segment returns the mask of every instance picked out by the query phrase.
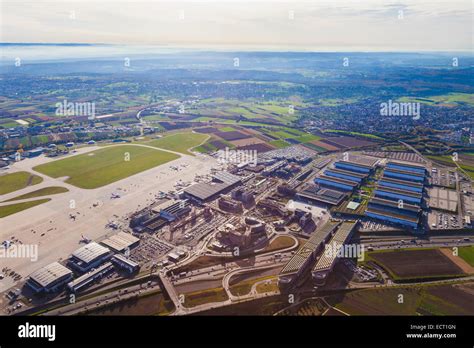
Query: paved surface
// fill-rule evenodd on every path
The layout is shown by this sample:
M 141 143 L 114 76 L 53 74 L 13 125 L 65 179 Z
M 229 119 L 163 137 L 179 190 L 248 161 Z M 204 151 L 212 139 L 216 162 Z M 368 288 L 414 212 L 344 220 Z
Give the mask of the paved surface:
M 0 241 L 7 240 L 13 237 L 17 238 L 24 244 L 37 244 L 39 253 L 38 261 L 33 262 L 25 258 L 12 258 L 2 259 L 2 268 L 6 266 L 17 272 L 25 278 L 34 271 L 52 262 L 67 258 L 70 254 L 80 246 L 79 242 L 82 235 L 94 240 L 118 232 L 104 227 L 111 221 L 141 209 L 152 201 L 159 192 L 173 190 L 177 180 L 192 181 L 196 174 L 209 174 L 211 167 L 216 166 L 216 161 L 212 158 L 201 156 L 192 156 L 180 154 L 180 158 L 102 187 L 90 190 L 81 189 L 63 182 L 65 178 L 58 178 L 54 179 L 32 170 L 34 166 L 54 160 L 42 156 L 17 162 L 6 172 L 27 171 L 43 177 L 44 181 L 40 184 L 29 187 L 0 197 L 0 201 L 11 198 L 49 186 L 61 186 L 69 188 L 69 192 L 51 196 L 51 201 L 1 219 Z M 9 276 L 0 281 L 0 293 L 16 284 Z M 78 149 L 73 156 L 95 150 L 100 147 L 95 146 Z M 121 198 L 111 199 L 112 192 L 120 193 Z M 70 201 L 75 200 L 76 208 L 70 209 Z M 169 166 L 179 167 L 178 172 Z M 70 214 L 75 214 L 75 220 L 70 218 Z

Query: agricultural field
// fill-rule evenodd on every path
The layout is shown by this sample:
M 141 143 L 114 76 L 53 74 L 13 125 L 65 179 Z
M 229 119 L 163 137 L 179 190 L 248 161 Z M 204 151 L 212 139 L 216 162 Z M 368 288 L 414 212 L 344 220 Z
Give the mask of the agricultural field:
M 190 110 L 191 113 L 203 116 L 195 120 L 205 121 L 213 120 L 221 122 L 224 120 L 236 120 L 242 117 L 248 120 L 263 120 L 274 123 L 279 123 L 283 125 L 289 125 L 298 118 L 300 108 L 306 105 L 297 98 L 291 98 L 285 101 L 265 101 L 249 99 L 250 100 L 242 100 L 218 98 L 201 99 L 198 105 L 193 106 Z M 270 87 L 276 87 L 273 82 Z M 239 81 L 234 81 L 231 83 L 239 83 Z M 282 85 L 281 87 L 290 87 Z
M 474 180 L 474 156 L 469 153 L 459 153 L 457 162 L 453 162 L 453 157 L 450 155 L 431 155 L 425 156 L 436 162 L 449 167 L 456 167 L 457 164 L 460 169 L 472 179 Z
M 470 265 L 474 267 L 474 246 L 467 246 L 463 247 L 460 247 L 459 250 L 459 257 L 460 257 Z
M 335 295 L 325 299 L 329 304 L 350 315 L 467 315 L 472 313 L 474 305 L 472 299 L 474 287 L 474 283 L 461 283 L 463 284 L 443 285 L 435 285 L 415 287 L 403 287 L 380 289 L 370 289 L 360 290 L 341 295 Z M 403 302 L 399 301 L 401 295 L 403 295 Z
M 458 104 L 465 104 L 469 105 L 474 106 L 474 94 L 466 93 L 447 93 L 449 94 L 427 97 L 423 98 L 409 97 L 403 97 L 398 99 L 399 102 L 418 102 L 424 104 L 439 106 L 454 106 Z
M 393 251 L 389 250 L 383 251 L 369 252 L 367 260 L 372 260 L 388 271 L 394 280 L 403 280 L 435 278 L 439 278 L 460 277 L 466 275 L 460 267 L 459 267 L 438 249 L 414 249 L 409 250 L 397 250 Z
M 119 303 L 111 305 L 87 312 L 86 315 L 104 315 L 102 316 L 115 315 L 119 316 L 124 315 L 167 315 L 174 311 L 174 307 L 173 302 L 166 298 L 160 290 L 159 292 L 148 294 L 139 298 L 135 298 L 123 301 Z
M 209 136 L 205 134 L 186 132 L 188 133 L 179 133 L 168 135 L 163 137 L 146 143 L 146 145 L 182 153 L 184 154 L 193 155 L 188 151 L 200 145 L 207 140 Z
M 33 191 L 13 198 L 8 200 L 4 201 L 5 202 L 20 200 L 38 197 L 58 194 L 68 192 L 69 190 L 64 187 L 54 186 L 52 187 L 48 187 Z
M 0 206 L 0 218 L 2 218 L 19 212 L 50 201 L 52 199 L 39 199 L 41 200 L 37 200 L 13 204 Z
M 371 134 L 365 133 L 356 132 L 337 130 L 326 130 L 323 132 L 328 133 L 335 133 L 343 135 L 349 135 L 362 137 L 379 140 L 383 140 L 383 138 L 379 136 Z
M 63 159 L 40 165 L 34 168 L 37 171 L 55 178 L 62 177 L 68 177 L 66 182 L 75 186 L 86 189 L 92 189 L 103 186 L 176 159 L 180 156 L 171 153 L 140 146 L 128 145 L 118 145 L 104 148 L 76 156 Z
M 6 194 L 12 192 L 25 188 L 25 187 L 35 185 L 40 183 L 44 180 L 41 177 L 28 172 L 22 171 L 3 175 L 0 176 L 0 195 Z

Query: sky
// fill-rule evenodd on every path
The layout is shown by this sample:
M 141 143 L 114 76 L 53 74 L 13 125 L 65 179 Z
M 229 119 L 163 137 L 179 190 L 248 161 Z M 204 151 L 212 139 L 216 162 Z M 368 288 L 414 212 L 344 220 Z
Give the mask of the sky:
M 100 43 L 134 45 L 160 45 L 182 47 L 209 47 L 319 51 L 473 51 L 473 0 L 305 0 L 301 1 L 273 0 L 124 0 L 120 1 L 104 0 L 0 0 L 0 42 L 79 43 Z

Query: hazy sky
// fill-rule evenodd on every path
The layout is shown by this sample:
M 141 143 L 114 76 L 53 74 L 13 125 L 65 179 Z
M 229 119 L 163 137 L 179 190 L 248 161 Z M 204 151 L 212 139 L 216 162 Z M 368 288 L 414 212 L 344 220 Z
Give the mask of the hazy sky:
M 0 0 L 1 12 L 1 27 L 0 38 L 2 42 L 71 42 L 185 46 L 204 47 L 245 47 L 266 49 L 343 50 L 415 50 L 473 50 L 473 0 L 467 0 L 344 0 L 320 1 L 316 0 L 294 1 L 262 0 L 235 1 L 225 0 L 214 1 L 198 0 L 190 1 L 172 0 L 128 0 L 122 1 L 94 0 L 71 1 L 67 0 Z

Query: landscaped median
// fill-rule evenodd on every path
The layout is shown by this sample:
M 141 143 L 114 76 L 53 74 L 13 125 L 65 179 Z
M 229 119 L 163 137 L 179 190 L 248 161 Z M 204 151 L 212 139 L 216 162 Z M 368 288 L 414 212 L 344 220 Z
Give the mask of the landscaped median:
M 35 185 L 40 183 L 44 180 L 39 176 L 35 175 L 25 171 L 19 171 L 21 172 L 16 172 L 3 175 L 0 176 L 0 195 L 2 195 L 22 189 L 28 186 Z
M 19 212 L 50 201 L 52 199 L 46 198 L 48 199 L 43 199 L 30 201 L 26 202 L 18 203 L 7 205 L 0 206 L 0 218 L 2 218 Z
M 69 191 L 67 188 L 63 187 L 55 186 L 51 186 L 53 187 L 48 187 L 33 191 L 4 201 L 2 202 L 7 202 L 21 200 L 33 198 L 38 197 L 53 195 L 67 192 Z

